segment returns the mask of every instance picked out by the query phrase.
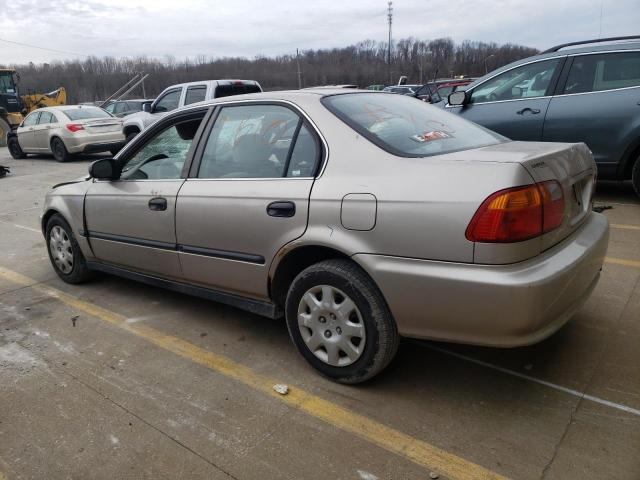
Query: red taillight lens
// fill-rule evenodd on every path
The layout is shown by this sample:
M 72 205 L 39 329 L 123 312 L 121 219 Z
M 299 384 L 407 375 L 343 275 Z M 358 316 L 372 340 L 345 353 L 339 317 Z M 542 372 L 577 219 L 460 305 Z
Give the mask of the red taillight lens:
M 522 241 L 539 236 L 558 227 L 562 222 L 564 214 L 564 200 L 560 184 L 555 181 L 542 182 L 544 183 L 506 189 L 494 193 L 485 200 L 475 214 L 466 230 L 466 239 L 476 242 L 503 243 Z
M 84 130 L 84 126 L 81 124 L 75 124 L 71 123 L 73 124 L 67 124 L 66 127 L 70 132 L 74 133 L 81 130 Z

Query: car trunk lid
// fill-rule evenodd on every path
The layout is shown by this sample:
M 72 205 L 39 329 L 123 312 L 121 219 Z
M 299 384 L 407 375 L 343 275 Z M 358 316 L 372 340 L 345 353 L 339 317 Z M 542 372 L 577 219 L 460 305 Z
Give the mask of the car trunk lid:
M 106 119 L 91 119 L 83 121 L 82 123 L 88 133 L 105 133 L 118 131 L 122 130 L 122 120 L 115 118 L 110 118 Z

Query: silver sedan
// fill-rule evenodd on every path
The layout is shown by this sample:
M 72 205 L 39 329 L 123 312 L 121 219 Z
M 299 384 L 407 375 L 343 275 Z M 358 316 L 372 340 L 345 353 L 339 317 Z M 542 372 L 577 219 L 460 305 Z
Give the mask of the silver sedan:
M 303 357 L 322 374 L 344 383 L 362 382 L 381 371 L 393 359 L 401 336 L 503 347 L 525 345 L 540 341 L 560 328 L 582 305 L 598 281 L 608 242 L 608 220 L 591 209 L 596 167 L 585 144 L 514 142 L 416 99 L 384 93 L 322 89 L 291 92 L 264 93 L 208 101 L 171 112 L 128 144 L 114 159 L 101 159 L 90 166 L 90 177 L 60 185 L 48 193 L 41 222 L 54 271 L 69 284 L 88 280 L 96 270 L 219 301 L 268 317 L 285 317 L 291 338 Z
M 122 120 L 114 117 L 103 109 L 92 106 L 76 105 L 78 106 L 67 106 L 47 107 L 33 111 L 26 117 L 16 132 L 10 133 L 8 137 L 8 147 L 12 156 L 17 159 L 25 158 L 28 153 L 38 153 L 53 154 L 56 160 L 62 162 L 69 160 L 72 154 L 83 153 L 110 152 L 115 155 L 124 145 L 124 136 L 122 132 Z

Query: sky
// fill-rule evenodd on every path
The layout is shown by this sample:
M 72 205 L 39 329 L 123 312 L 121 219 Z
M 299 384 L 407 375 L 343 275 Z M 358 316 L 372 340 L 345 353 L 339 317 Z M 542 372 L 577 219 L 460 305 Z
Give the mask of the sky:
M 386 0 L 305 0 L 233 0 L 0 0 L 0 64 L 38 63 L 84 57 L 75 54 L 122 57 L 143 55 L 162 58 L 168 55 L 179 59 L 201 55 L 206 57 L 275 55 L 294 53 L 297 47 L 301 50 L 346 46 L 367 39 L 387 41 Z M 514 43 L 544 49 L 560 43 L 602 37 L 640 34 L 640 0 L 394 0 L 393 5 L 393 38 L 398 39 L 411 36 L 421 39 L 449 37 L 456 41 L 473 40 L 502 43 Z M 55 52 L 11 44 L 6 40 L 59 50 Z

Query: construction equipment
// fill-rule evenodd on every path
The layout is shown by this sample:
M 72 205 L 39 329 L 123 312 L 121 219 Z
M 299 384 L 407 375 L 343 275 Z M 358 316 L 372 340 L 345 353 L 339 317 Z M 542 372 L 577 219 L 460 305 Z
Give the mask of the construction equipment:
M 66 90 L 62 87 L 50 93 L 31 93 L 23 95 L 19 94 L 17 86 L 19 78 L 15 69 L 0 69 L 0 146 L 6 146 L 6 142 L 8 133 L 19 126 L 26 115 L 35 109 L 66 104 Z

